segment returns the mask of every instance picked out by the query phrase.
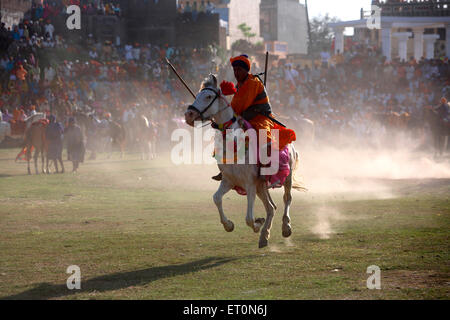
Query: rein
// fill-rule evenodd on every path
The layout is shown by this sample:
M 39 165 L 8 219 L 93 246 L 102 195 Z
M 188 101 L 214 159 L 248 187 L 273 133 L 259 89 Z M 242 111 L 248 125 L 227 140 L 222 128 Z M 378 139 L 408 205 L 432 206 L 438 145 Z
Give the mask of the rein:
M 209 104 L 202 112 L 197 108 L 193 105 L 188 106 L 188 110 L 192 110 L 200 114 L 199 115 L 199 116 L 193 120 L 195 121 L 200 118 L 200 119 L 203 123 L 206 120 L 210 120 L 204 118 L 203 115 L 212 106 L 217 99 L 222 99 L 227 103 L 226 107 L 218 111 L 217 114 L 218 114 L 231 107 L 227 100 L 223 98 L 219 91 L 217 91 L 211 88 L 206 87 L 201 90 L 201 92 L 205 90 L 213 91 L 215 95 L 214 99 L 209 103 Z M 231 126 L 237 120 L 235 114 L 232 119 L 228 121 L 223 124 L 218 124 L 211 120 L 207 123 L 203 125 L 202 124 L 202 128 L 207 126 L 210 125 L 215 129 L 217 129 L 223 131 Z
M 215 96 L 214 98 L 206 108 L 202 111 L 198 110 L 194 105 L 190 105 L 188 108 L 188 110 L 192 110 L 197 112 L 198 114 L 199 112 L 199 117 L 198 117 L 194 120 L 197 120 L 200 116 L 201 121 L 205 121 L 207 119 L 204 119 L 203 115 L 206 111 L 210 110 L 209 109 L 220 96 L 220 94 L 215 90 L 211 88 L 206 87 L 201 90 L 201 92 L 208 90 L 214 92 Z

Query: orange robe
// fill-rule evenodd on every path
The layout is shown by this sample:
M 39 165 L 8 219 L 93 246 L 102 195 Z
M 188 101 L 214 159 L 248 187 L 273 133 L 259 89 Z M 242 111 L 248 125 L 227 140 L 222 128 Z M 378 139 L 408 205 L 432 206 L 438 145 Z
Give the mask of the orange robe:
M 269 99 L 265 91 L 265 88 L 263 84 L 256 76 L 249 74 L 243 85 L 237 88 L 238 90 L 231 101 L 231 105 L 234 111 L 237 115 L 241 116 L 243 112 L 253 105 L 258 105 L 269 104 Z M 293 130 L 282 127 L 263 115 L 258 115 L 249 121 L 255 130 L 263 129 L 267 130 L 267 137 L 269 141 L 274 141 L 274 138 L 270 132 L 275 129 L 279 131 L 279 150 L 281 150 L 288 144 L 296 140 L 296 136 Z M 269 115 L 274 118 L 273 114 Z

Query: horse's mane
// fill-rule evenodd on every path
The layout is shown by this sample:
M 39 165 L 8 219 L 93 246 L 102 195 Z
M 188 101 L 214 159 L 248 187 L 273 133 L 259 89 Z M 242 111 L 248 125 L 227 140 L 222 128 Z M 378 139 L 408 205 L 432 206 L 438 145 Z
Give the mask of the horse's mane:
M 202 90 L 207 87 L 217 87 L 217 79 L 215 75 L 211 74 L 206 78 L 205 78 L 203 82 L 201 83 L 200 90 Z

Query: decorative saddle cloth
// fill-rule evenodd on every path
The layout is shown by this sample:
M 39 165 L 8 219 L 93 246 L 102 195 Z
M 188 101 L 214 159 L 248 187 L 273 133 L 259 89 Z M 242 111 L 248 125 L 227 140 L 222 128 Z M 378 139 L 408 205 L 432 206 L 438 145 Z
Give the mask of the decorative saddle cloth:
M 266 182 L 269 188 L 281 188 L 290 173 L 290 168 L 289 164 L 290 160 L 290 155 L 288 145 L 281 150 L 279 150 L 279 158 L 274 160 L 278 162 L 278 171 L 275 175 L 266 176 Z M 225 145 L 222 154 L 222 159 L 220 159 L 220 153 L 214 152 L 214 156 L 218 162 L 222 164 L 231 163 L 237 163 L 237 159 L 242 157 L 249 152 L 249 143 L 248 138 L 244 141 L 236 141 L 236 139 L 231 141 L 225 140 L 227 144 L 233 144 L 228 146 Z M 244 132 L 252 128 L 251 124 L 243 118 L 237 120 Z M 238 185 L 233 188 L 239 195 L 247 195 L 246 190 Z M 225 139 L 227 126 L 220 126 L 222 127 L 212 126 L 222 132 L 224 139 Z M 234 150 L 233 155 L 227 155 L 225 150 Z M 259 157 L 259 152 L 257 152 L 257 163 L 260 168 L 261 164 Z M 274 165 L 272 162 L 270 165 Z

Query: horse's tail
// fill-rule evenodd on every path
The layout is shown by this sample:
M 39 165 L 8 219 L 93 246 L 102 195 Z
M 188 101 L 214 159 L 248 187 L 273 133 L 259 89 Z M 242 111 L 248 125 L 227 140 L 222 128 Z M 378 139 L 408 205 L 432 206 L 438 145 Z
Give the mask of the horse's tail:
M 304 187 L 302 183 L 298 180 L 296 176 L 296 172 L 298 171 L 300 162 L 299 156 L 297 151 L 293 148 L 293 154 L 295 157 L 295 161 L 293 162 L 293 166 L 291 174 L 292 174 L 292 188 L 296 189 L 294 190 L 306 192 L 309 190 L 305 187 Z

